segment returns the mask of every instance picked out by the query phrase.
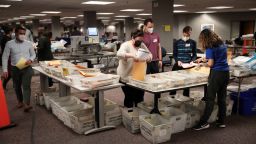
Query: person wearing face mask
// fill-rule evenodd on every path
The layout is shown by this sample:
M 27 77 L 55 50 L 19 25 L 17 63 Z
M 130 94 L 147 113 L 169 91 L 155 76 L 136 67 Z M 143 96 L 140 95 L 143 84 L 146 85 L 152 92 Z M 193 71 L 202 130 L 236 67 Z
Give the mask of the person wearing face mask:
M 149 18 L 144 21 L 144 37 L 143 41 L 144 43 L 152 54 L 153 56 L 152 61 L 147 64 L 147 74 L 150 74 L 159 73 L 159 68 L 163 67 L 162 66 L 162 52 L 160 42 L 160 38 L 158 34 L 154 32 L 153 27 L 154 27 L 153 20 Z
M 24 112 L 28 112 L 33 108 L 30 106 L 31 86 L 31 81 L 33 73 L 33 71 L 31 65 L 34 60 L 36 56 L 32 43 L 26 40 L 25 41 L 25 37 L 26 29 L 25 28 L 21 26 L 17 26 L 15 30 L 15 39 L 8 41 L 5 47 L 4 52 L 2 58 L 3 72 L 2 76 L 5 78 L 9 77 L 8 76 L 8 68 L 7 70 L 9 55 L 11 58 L 11 70 L 13 81 L 15 91 L 18 101 L 18 103 L 17 108 L 21 108 L 25 106 Z M 26 61 L 25 63 L 26 67 L 22 69 L 19 69 L 16 65 L 21 59 L 25 59 Z
M 183 28 L 183 34 L 182 38 L 176 41 L 174 45 L 173 54 L 174 60 L 175 58 L 175 63 L 172 69 L 172 71 L 182 70 L 184 69 L 182 66 L 183 63 L 190 63 L 196 60 L 197 56 L 197 52 L 196 43 L 194 40 L 190 39 L 190 34 L 191 36 L 192 28 L 189 26 L 187 26 Z M 183 90 L 183 95 L 189 97 L 189 89 L 188 88 Z M 172 91 L 171 93 L 170 91 L 170 95 L 175 95 L 176 93 L 176 91 Z
M 132 33 L 132 39 L 123 43 L 117 53 L 117 57 L 119 58 L 119 64 L 117 70 L 117 74 L 120 75 L 121 79 L 120 81 L 125 84 L 127 81 L 128 83 L 128 77 L 131 76 L 132 72 L 133 65 L 134 61 L 145 61 L 150 62 L 152 58 L 152 55 L 147 48 L 143 42 L 143 32 L 139 30 L 138 30 Z M 124 102 L 124 106 L 128 108 L 130 108 L 134 106 L 135 105 L 136 107 L 138 103 L 143 101 L 144 97 L 144 91 L 125 85 L 126 86 L 122 86 L 122 89 L 124 93 L 125 97 Z M 139 48 L 141 48 L 149 52 L 150 53 L 149 56 L 143 59 L 138 59 L 136 56 L 137 53 Z

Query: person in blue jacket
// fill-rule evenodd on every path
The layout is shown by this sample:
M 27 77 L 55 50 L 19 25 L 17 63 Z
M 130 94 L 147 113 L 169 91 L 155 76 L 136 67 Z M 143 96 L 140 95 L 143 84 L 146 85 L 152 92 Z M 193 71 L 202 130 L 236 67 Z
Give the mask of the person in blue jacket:
M 203 61 L 207 62 L 207 64 L 210 68 L 210 72 L 208 80 L 207 95 L 205 99 L 206 104 L 205 109 L 200 121 L 194 128 L 194 130 L 200 130 L 205 129 L 210 127 L 211 126 L 207 122 L 213 110 L 216 96 L 217 96 L 217 103 L 219 108 L 218 115 L 218 119 L 216 123 L 218 127 L 222 128 L 226 127 L 225 123 L 226 111 L 226 102 L 227 90 L 227 86 L 229 82 L 229 68 L 227 60 L 227 47 L 224 43 L 222 39 L 215 33 L 209 29 L 205 29 L 200 33 L 199 40 L 200 45 L 201 43 L 202 49 L 206 51 L 206 59 L 198 59 L 198 62 Z

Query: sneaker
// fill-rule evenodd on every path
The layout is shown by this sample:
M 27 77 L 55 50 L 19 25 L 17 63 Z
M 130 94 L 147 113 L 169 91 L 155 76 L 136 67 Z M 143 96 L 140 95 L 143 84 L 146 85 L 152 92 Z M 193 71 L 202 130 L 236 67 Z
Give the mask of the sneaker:
M 210 124 L 206 123 L 204 124 L 200 124 L 200 123 L 194 127 L 192 128 L 195 130 L 201 130 L 206 129 L 210 127 Z
M 217 127 L 221 128 L 225 128 L 227 126 L 225 124 L 220 122 L 216 122 Z

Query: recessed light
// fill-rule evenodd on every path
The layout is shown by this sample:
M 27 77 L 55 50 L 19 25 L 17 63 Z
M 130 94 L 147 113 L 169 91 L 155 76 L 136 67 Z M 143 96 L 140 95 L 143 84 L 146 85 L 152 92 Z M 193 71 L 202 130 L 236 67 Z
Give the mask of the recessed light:
M 48 14 L 29 14 L 32 16 L 46 16 Z
M 82 2 L 82 4 L 96 5 L 106 5 L 115 3 L 116 2 L 104 1 L 89 1 L 85 2 Z
M 137 14 L 135 15 L 147 16 L 151 15 L 153 14 L 145 13 L 140 13 L 142 14 Z
M 130 16 L 121 15 L 117 15 L 119 16 L 114 16 L 116 17 L 123 18 L 128 17 Z
M 62 12 L 58 11 L 43 11 L 40 13 L 53 14 L 58 14 Z
M 95 13 L 98 15 L 113 15 L 115 13 Z
M 216 11 L 198 11 L 200 12 L 195 12 L 198 13 L 216 13 Z
M 12 5 L 6 5 L 2 4 L 1 3 L 0 8 L 7 8 L 11 6 Z
M 207 7 L 207 9 L 224 9 L 235 8 L 232 6 L 217 6 L 213 7 Z
M 256 8 L 251 8 L 248 10 L 255 11 L 256 11 Z
M 173 13 L 184 13 L 189 11 L 183 10 L 174 10 Z
M 186 5 L 180 4 L 174 4 L 173 7 L 181 7 Z
M 130 12 L 134 12 L 143 11 L 145 9 L 124 9 L 119 11 Z

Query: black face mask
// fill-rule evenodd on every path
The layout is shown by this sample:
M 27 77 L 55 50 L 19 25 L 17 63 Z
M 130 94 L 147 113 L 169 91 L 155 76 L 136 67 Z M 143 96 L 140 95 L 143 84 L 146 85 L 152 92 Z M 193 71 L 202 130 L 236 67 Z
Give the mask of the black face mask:
M 135 47 L 140 47 L 142 42 L 143 41 L 137 40 L 136 40 L 134 44 Z

